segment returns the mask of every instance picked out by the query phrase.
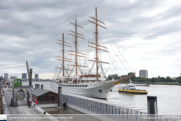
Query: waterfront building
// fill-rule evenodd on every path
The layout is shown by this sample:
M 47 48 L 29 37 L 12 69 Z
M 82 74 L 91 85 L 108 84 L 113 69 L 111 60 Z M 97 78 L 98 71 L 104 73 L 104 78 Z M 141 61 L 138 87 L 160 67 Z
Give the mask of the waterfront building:
M 36 81 L 36 79 L 34 78 L 32 78 L 32 81 Z
M 148 78 L 148 71 L 146 70 L 140 70 L 139 73 L 139 77 L 146 78 Z
M 11 81 L 15 80 L 16 78 L 17 80 L 17 76 L 10 76 Z
M 7 81 L 8 79 L 8 73 L 4 73 L 4 80 Z
M 0 79 L 0 85 L 4 84 L 3 83 L 3 79 L 4 81 L 3 76 L 1 76 Z
M 35 74 L 35 80 L 38 81 L 39 81 L 39 75 L 37 74 Z
M 25 81 L 27 80 L 27 73 L 22 73 L 22 80 Z

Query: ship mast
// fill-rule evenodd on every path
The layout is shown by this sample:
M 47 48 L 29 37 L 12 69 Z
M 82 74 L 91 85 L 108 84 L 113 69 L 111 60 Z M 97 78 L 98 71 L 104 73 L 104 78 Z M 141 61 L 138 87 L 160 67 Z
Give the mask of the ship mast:
M 96 75 L 97 81 L 99 81 L 98 76 L 99 78 L 99 74 L 98 69 L 99 71 L 98 63 L 104 63 L 109 64 L 109 63 L 101 61 L 99 61 L 98 49 L 99 50 L 107 52 L 109 51 L 105 50 L 106 48 L 107 50 L 107 48 L 103 46 L 98 44 L 98 26 L 103 27 L 101 28 L 107 29 L 107 28 L 97 23 L 99 22 L 103 24 L 105 24 L 105 23 L 99 20 L 98 21 L 97 12 L 97 6 L 95 9 L 95 14 L 96 14 L 95 18 L 90 16 L 89 17 L 95 20 L 95 22 L 88 20 L 90 22 L 94 24 L 95 24 L 96 31 L 95 32 L 95 36 L 96 34 L 95 39 L 95 43 L 89 42 L 91 44 L 96 45 L 94 46 L 96 47 L 92 46 L 87 45 L 90 47 L 95 48 L 96 52 L 96 60 L 90 60 L 88 61 L 92 61 L 96 62 Z M 103 47 L 104 49 L 102 49 Z
M 76 34 L 75 39 L 75 53 L 76 51 L 77 52 L 77 26 L 76 27 L 77 23 L 77 17 L 75 20 L 75 25 L 76 23 L 75 28 L 75 33 L 76 31 L 75 36 Z M 78 65 L 77 62 L 77 53 L 76 54 L 75 59 L 75 65 Z M 77 66 L 76 67 L 76 76 L 77 74 Z
M 64 32 L 62 35 L 62 42 L 63 40 L 62 46 L 63 50 L 62 48 L 62 53 L 63 57 L 62 55 L 63 59 L 64 57 L 64 42 L 65 44 L 64 39 Z M 64 68 L 65 70 L 64 65 L 64 59 L 63 60 L 62 58 L 63 67 L 62 65 L 63 71 L 63 75 L 61 76 L 65 76 L 64 73 Z
M 82 57 L 86 58 L 85 54 L 83 53 L 78 52 L 77 46 L 78 40 L 78 38 L 85 39 L 82 37 L 81 36 L 85 36 L 79 33 L 77 33 L 77 27 L 84 28 L 82 26 L 78 25 L 77 24 L 77 18 L 75 14 L 75 24 L 73 23 L 69 23 L 75 25 L 75 31 L 68 30 L 71 32 L 75 34 L 69 34 L 69 33 L 67 34 L 75 37 L 75 43 L 74 41 L 75 45 L 75 51 L 69 51 L 71 52 L 70 55 L 74 55 L 75 57 L 75 65 L 71 65 L 71 66 L 75 66 L 76 68 L 76 75 L 78 75 L 78 68 L 77 70 L 78 66 L 80 70 L 80 67 L 85 67 L 87 66 L 78 65 L 78 64 L 77 58 L 78 59 L 77 57 Z M 78 36 L 79 34 L 80 36 Z
M 64 50 L 65 52 L 64 48 L 65 46 L 72 47 L 68 45 L 71 43 L 69 43 L 64 41 L 64 33 L 62 33 L 62 40 L 57 40 L 62 42 L 63 43 L 57 42 L 55 43 L 63 45 L 62 46 L 62 57 L 58 56 L 56 56 L 57 58 L 56 59 L 60 61 L 62 61 L 62 68 L 60 67 L 54 67 L 56 68 L 64 70 L 63 71 L 62 75 L 64 78 L 65 74 L 65 70 L 69 70 L 70 69 L 65 69 L 65 62 L 71 62 L 71 59 L 67 58 L 64 57 Z
M 97 6 L 95 12 L 96 10 L 96 60 L 98 61 L 98 51 L 97 47 L 98 41 L 98 28 L 97 23 L 98 25 L 97 18 Z M 98 63 L 97 61 L 96 63 L 96 70 L 97 80 L 98 82 Z

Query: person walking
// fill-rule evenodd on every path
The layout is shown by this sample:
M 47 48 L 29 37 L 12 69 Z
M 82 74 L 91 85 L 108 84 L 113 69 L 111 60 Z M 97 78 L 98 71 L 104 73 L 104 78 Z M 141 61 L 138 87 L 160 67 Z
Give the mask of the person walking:
M 38 103 L 38 101 L 36 101 L 36 106 Z
M 29 103 L 29 109 L 31 105 L 31 104 L 30 100 Z

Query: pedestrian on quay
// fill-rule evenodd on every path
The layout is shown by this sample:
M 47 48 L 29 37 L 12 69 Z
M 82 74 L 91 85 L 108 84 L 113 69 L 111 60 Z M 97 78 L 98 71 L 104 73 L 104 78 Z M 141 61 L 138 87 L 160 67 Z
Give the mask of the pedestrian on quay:
M 36 101 L 36 106 L 38 103 L 38 101 Z
M 31 105 L 31 101 L 29 101 L 29 109 Z

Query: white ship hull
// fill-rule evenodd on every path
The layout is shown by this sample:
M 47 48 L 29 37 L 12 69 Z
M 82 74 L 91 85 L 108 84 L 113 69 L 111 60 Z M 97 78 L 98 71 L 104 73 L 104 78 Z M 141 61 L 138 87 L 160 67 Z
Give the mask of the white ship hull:
M 89 85 L 86 87 L 72 87 L 61 86 L 62 88 L 62 92 L 64 93 L 68 93 L 81 95 L 89 97 L 98 98 L 102 98 L 106 99 L 107 98 L 107 94 L 109 93 L 111 88 L 114 86 L 114 82 L 113 81 L 109 82 L 111 81 L 103 81 L 105 82 L 89 83 L 83 83 L 80 85 Z M 58 93 L 58 86 L 60 86 L 56 83 L 50 83 L 51 87 L 54 92 Z M 68 85 L 70 86 L 72 84 Z

